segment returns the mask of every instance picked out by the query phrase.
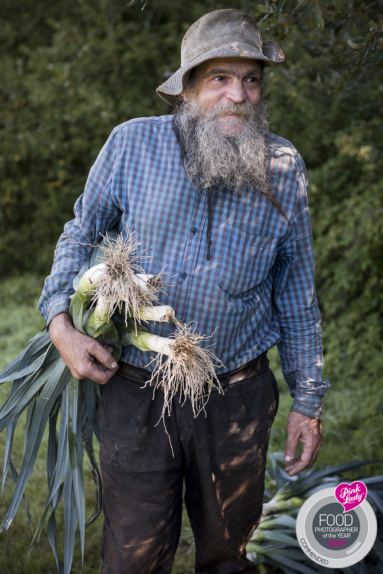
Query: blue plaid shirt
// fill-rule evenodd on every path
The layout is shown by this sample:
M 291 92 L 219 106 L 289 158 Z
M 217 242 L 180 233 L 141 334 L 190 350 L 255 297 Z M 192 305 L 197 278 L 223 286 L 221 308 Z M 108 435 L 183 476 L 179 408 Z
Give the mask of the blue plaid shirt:
M 114 129 L 91 169 L 84 193 L 75 204 L 75 219 L 66 224 L 57 246 L 51 275 L 46 280 L 39 307 L 48 323 L 60 312 L 68 311 L 73 279 L 92 248 L 107 231 L 116 230 L 125 233 L 126 225 L 136 232 L 143 249 L 148 249 L 152 257 L 141 262 L 147 273 L 157 273 L 165 267 L 171 284 L 160 298 L 162 304 L 170 304 L 183 322 L 196 321 L 198 333 L 215 334 L 209 342 L 214 344 L 214 351 L 224 365 L 217 373 L 234 370 L 244 365 L 277 343 L 284 375 L 294 399 L 291 409 L 320 419 L 323 398 L 330 383 L 321 378 L 322 358 L 320 315 L 315 294 L 313 248 L 307 196 L 307 179 L 303 160 L 290 142 L 268 133 L 273 194 L 286 217 L 258 193 L 233 194 L 230 190 L 215 190 L 212 194 L 212 232 L 211 259 L 207 260 L 206 230 L 208 214 L 206 192 L 200 192 L 186 177 L 179 143 L 174 130 L 172 116 L 133 119 Z M 152 354 L 128 346 L 121 359 L 135 366 L 147 368 Z M 172 331 L 168 324 L 155 324 L 156 334 L 166 336 Z

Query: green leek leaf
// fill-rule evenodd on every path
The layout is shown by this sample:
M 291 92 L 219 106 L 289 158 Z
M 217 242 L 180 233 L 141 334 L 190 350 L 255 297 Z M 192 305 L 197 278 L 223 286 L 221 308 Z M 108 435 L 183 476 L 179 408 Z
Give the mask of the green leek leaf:
M 67 452 L 64 479 L 64 521 L 65 525 L 64 546 L 64 574 L 70 574 L 73 557 L 76 527 L 77 525 L 77 510 L 74 491 L 73 487 L 71 465 L 70 467 L 69 451 Z
M 52 404 L 63 390 L 64 386 L 67 382 L 65 375 L 66 365 L 62 361 L 56 363 L 51 373 L 49 378 L 41 392 L 36 406 L 34 419 L 31 425 L 31 431 L 27 441 L 26 450 L 13 496 L 4 518 L 0 526 L 0 531 L 8 529 L 15 515 L 26 486 L 33 468 L 37 454 L 49 415 Z

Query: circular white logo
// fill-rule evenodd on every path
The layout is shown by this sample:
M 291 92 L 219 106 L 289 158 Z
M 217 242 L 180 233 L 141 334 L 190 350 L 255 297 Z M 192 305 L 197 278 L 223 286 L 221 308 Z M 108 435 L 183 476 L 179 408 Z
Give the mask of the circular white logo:
M 366 556 L 374 544 L 377 534 L 377 522 L 375 514 L 369 502 L 365 499 L 361 502 L 353 505 L 352 509 L 346 510 L 346 506 L 339 501 L 339 495 L 336 497 L 334 488 L 326 488 L 317 492 L 307 499 L 301 508 L 297 517 L 296 529 L 297 539 L 304 553 L 316 563 L 329 568 L 342 568 L 356 564 Z

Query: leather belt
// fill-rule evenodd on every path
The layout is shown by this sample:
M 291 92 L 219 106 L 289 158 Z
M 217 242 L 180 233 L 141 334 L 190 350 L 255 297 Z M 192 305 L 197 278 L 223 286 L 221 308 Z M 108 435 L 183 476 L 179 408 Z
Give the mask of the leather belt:
M 251 361 L 242 367 L 230 372 L 219 375 L 217 375 L 223 389 L 227 388 L 229 386 L 246 379 L 259 375 L 261 375 L 268 371 L 269 367 L 269 362 L 267 358 L 267 352 L 265 352 L 255 359 Z
M 242 367 L 230 372 L 217 375 L 223 389 L 238 382 L 259 375 L 264 374 L 269 369 L 269 362 L 267 358 L 267 351 Z M 118 373 L 123 374 L 140 383 L 146 383 L 152 376 L 151 372 L 145 369 L 133 366 L 121 361 Z

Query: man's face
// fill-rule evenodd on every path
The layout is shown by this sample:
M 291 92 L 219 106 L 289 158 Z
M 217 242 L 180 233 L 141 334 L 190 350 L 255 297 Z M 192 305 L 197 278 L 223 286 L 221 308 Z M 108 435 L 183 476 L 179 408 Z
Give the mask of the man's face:
M 265 195 L 269 194 L 268 169 L 268 150 L 266 138 L 267 122 L 266 105 L 262 98 L 262 67 L 260 62 L 256 60 L 237 58 L 223 58 L 208 61 L 194 70 L 176 110 L 175 124 L 185 152 L 185 169 L 190 180 L 207 189 L 214 186 L 234 190 L 236 194 L 246 190 L 258 190 Z
M 252 59 L 234 58 L 217 58 L 203 63 L 195 69 L 192 84 L 184 93 L 185 99 L 196 98 L 202 113 L 204 109 L 208 113 L 216 109 L 218 113 L 216 120 L 218 129 L 225 135 L 236 135 L 240 133 L 247 118 L 245 110 L 247 105 L 255 106 L 261 103 L 262 95 L 262 68 L 260 62 Z

